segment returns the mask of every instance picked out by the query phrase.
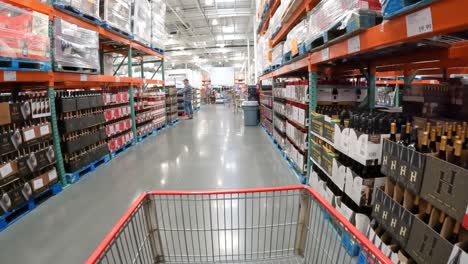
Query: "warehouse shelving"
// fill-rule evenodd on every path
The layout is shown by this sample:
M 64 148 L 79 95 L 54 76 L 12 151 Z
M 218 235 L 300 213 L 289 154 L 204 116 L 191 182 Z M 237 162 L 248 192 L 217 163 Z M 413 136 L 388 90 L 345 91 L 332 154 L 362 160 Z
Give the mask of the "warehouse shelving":
M 65 90 L 86 90 L 121 91 L 123 86 L 129 97 L 130 114 L 128 118 L 132 121 L 129 139 L 134 145 L 137 141 L 137 134 L 135 117 L 134 94 L 134 87 L 145 88 L 149 86 L 164 86 L 164 56 L 160 49 L 151 48 L 125 36 L 100 26 L 89 21 L 56 8 L 51 5 L 34 0 L 4 0 L 8 4 L 47 15 L 49 19 L 49 36 L 53 41 L 53 18 L 58 18 L 81 27 L 98 33 L 99 37 L 100 72 L 96 74 L 47 71 L 36 71 L 4 70 L 0 71 L 0 81 L 3 85 L 1 91 L 7 91 L 13 88 L 24 90 L 47 90 L 47 95 L 50 102 L 51 123 L 56 161 L 57 175 L 63 187 L 71 183 L 67 180 L 61 148 L 61 141 L 57 117 L 58 111 L 55 104 L 56 93 Z M 104 75 L 104 55 L 110 53 L 118 54 L 123 57 L 118 68 L 125 64 L 128 68 L 128 76 L 116 76 L 117 70 L 111 75 Z M 145 79 L 143 70 L 140 78 L 133 77 L 133 66 L 139 66 L 143 67 L 145 63 L 158 63 L 159 67 L 155 68 L 151 79 Z M 87 170 L 92 171 L 99 165 L 92 163 Z M 162 79 L 153 79 L 157 72 L 161 73 Z M 53 64 L 53 49 L 51 49 L 51 60 Z M 139 60 L 139 64 L 134 64 L 135 60 Z M 146 56 L 152 59 L 145 61 Z
M 340 151 L 331 140 L 312 131 L 312 115 L 319 103 L 317 96 L 319 73 L 328 77 L 364 79 L 367 87 L 368 95 L 366 104 L 371 110 L 376 109 L 376 86 L 438 85 L 450 76 L 468 73 L 468 43 L 466 35 L 468 28 L 468 21 L 465 14 L 462 10 L 466 8 L 466 1 L 460 0 L 451 1 L 419 1 L 425 4 L 401 14 L 394 16 L 368 29 L 342 37 L 337 40 L 310 49 L 308 53 L 298 57 L 259 77 L 260 82 L 293 77 L 309 78 L 309 120 L 308 133 L 311 139 L 316 138 Z M 319 1 L 304 1 L 289 10 L 280 30 L 270 41 L 270 49 L 285 39 L 288 33 Z M 309 143 L 308 149 L 306 177 L 311 185 L 316 184 L 317 175 L 312 168 L 325 174 L 334 183 L 334 188 L 341 189 L 335 183 L 331 170 L 313 158 L 313 144 Z M 399 100 L 423 103 L 424 97 L 404 94 Z M 428 263 L 427 255 L 412 252 L 410 255 L 419 263 Z M 263 18 L 257 33 L 264 34 L 267 28 L 268 18 Z M 401 111 L 401 107 L 386 107 L 386 111 Z M 438 254 L 441 259 L 449 256 L 439 248 Z M 274 138 L 277 144 L 280 138 L 275 126 Z M 354 205 L 357 210 L 362 209 L 354 198 Z M 392 181 L 385 181 L 385 186 L 392 186 Z M 344 197 L 350 201 L 350 197 L 342 190 Z M 367 163 L 363 160 L 356 160 L 363 165 Z M 272 16 L 275 12 L 268 12 L 267 17 Z M 466 220 L 461 225 L 468 228 Z M 443 206 L 439 204 L 436 206 L 440 211 Z M 369 207 L 363 210 L 370 214 Z M 430 77 L 414 78 L 418 75 Z M 461 220 L 452 214 L 451 218 Z M 267 1 L 272 5 L 276 1 Z M 327 194 L 323 193 L 324 197 L 330 198 Z M 420 229 L 420 233 L 429 233 Z M 430 204 L 437 204 L 434 200 Z M 438 241 L 438 246 L 443 242 Z M 414 237 L 412 242 L 416 243 Z

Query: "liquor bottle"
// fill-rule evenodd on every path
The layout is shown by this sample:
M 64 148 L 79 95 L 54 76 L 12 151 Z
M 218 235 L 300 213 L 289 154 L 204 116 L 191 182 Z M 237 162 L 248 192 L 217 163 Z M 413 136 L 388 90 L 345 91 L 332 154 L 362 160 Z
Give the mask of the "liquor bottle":
M 447 141 L 447 145 L 453 145 L 454 142 L 453 141 L 452 128 L 450 124 L 447 131 L 446 130 Z
M 429 146 L 430 152 L 435 153 L 437 152 L 436 143 L 436 129 L 434 128 L 432 128 L 430 133 Z
M 436 127 L 436 142 L 441 142 L 442 132 L 442 126 L 439 124 L 437 124 Z
M 460 231 L 461 227 L 461 223 L 457 221 L 454 226 L 452 233 L 449 239 L 449 240 L 452 244 L 456 244 L 458 241 L 458 235 Z
M 399 139 L 398 144 L 400 145 L 405 145 L 406 139 L 406 125 L 401 125 L 400 141 Z
M 391 124 L 390 133 L 390 137 L 389 139 L 394 142 L 398 142 L 396 140 L 396 123 L 392 122 Z
M 462 164 L 461 154 L 462 146 L 462 142 L 460 140 L 456 140 L 454 146 L 454 155 L 452 161 L 452 163 L 458 166 L 463 167 Z
M 429 132 L 431 131 L 431 123 L 429 122 L 427 122 L 425 127 L 424 131 Z
M 406 124 L 405 137 L 404 145 L 407 146 L 410 144 L 411 137 L 410 133 L 411 135 L 411 123 L 407 122 Z
M 421 142 L 421 147 L 420 152 L 423 153 L 430 153 L 430 150 L 428 144 L 428 139 L 429 135 L 427 131 L 425 131 L 424 130 L 423 135 Z
M 446 151 L 447 137 L 442 135 L 441 140 L 439 147 L 438 157 L 443 160 L 446 160 Z
M 418 126 L 414 126 L 411 131 L 411 141 L 409 145 L 408 144 L 408 148 L 416 150 L 418 150 Z
M 464 137 L 465 137 L 462 149 L 464 150 L 468 150 L 468 128 L 466 129 L 465 130 Z M 463 133 L 462 134 L 463 136 Z

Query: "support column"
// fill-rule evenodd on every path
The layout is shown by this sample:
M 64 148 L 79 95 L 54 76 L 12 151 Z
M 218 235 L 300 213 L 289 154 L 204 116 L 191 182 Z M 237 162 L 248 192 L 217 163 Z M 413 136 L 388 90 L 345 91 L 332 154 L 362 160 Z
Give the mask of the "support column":
M 100 67 L 100 71 L 101 75 L 104 75 L 104 53 L 101 49 L 99 52 Z
M 133 142 L 136 143 L 137 141 L 136 119 L 135 107 L 134 96 L 134 90 L 133 85 L 130 85 L 129 90 L 129 97 L 131 116 L 132 126 L 132 130 L 134 138 Z M 132 49 L 133 48 L 129 47 L 128 54 L 127 67 L 128 65 L 128 77 L 132 77 L 132 66 L 133 68 L 132 61 L 132 57 L 133 59 L 132 53 Z
M 144 70 L 144 59 L 142 56 L 141 59 L 140 67 L 141 73 L 141 78 L 144 79 L 145 79 Z
M 162 75 L 162 79 L 164 83 L 163 87 L 165 88 L 165 63 L 164 59 L 162 59 L 161 66 Z
M 49 101 L 51 116 L 51 122 L 53 138 L 54 152 L 55 150 L 56 166 L 57 174 L 62 186 L 65 187 L 67 184 L 64 165 L 63 157 L 61 149 L 60 140 L 60 134 L 58 128 L 57 114 L 55 100 L 55 92 L 53 87 L 48 87 L 47 92 L 48 97 Z
M 308 180 L 311 172 L 312 164 L 310 157 L 311 157 L 312 150 L 310 142 L 310 137 L 312 129 L 312 122 L 311 113 L 316 110 L 317 104 L 318 106 L 317 93 L 317 81 L 318 75 L 317 71 L 318 69 L 316 65 L 309 65 L 308 69 L 309 73 L 308 75 L 309 79 L 309 100 L 308 127 L 307 144 L 308 148 L 307 159 L 307 168 L 306 177 L 308 182 Z

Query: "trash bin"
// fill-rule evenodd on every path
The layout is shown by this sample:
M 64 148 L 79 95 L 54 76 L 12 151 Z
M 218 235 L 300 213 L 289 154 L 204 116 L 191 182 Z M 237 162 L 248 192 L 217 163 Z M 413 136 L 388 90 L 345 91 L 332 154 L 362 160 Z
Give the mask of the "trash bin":
M 243 101 L 242 106 L 244 114 L 244 125 L 247 126 L 257 126 L 259 122 L 259 105 L 257 101 Z

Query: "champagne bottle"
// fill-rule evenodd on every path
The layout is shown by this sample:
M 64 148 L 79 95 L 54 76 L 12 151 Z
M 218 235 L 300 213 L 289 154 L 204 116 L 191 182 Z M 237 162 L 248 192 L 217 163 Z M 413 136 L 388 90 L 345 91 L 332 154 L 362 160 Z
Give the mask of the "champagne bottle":
M 411 141 L 409 145 L 408 144 L 408 148 L 416 150 L 418 150 L 418 127 L 416 126 L 414 126 L 411 131 Z
M 407 122 L 406 125 L 405 138 L 404 145 L 407 146 L 410 144 L 411 138 L 411 123 Z
M 405 145 L 406 139 L 406 125 L 402 125 L 401 127 L 400 140 L 399 139 L 398 144 L 403 145 Z
M 425 131 L 424 130 L 421 144 L 421 148 L 420 152 L 423 153 L 430 153 L 430 150 L 428 144 L 428 136 L 429 136 L 427 131 Z
M 425 127 L 424 131 L 429 132 L 431 131 L 431 123 L 429 122 L 427 122 Z
M 456 140 L 454 146 L 454 154 L 453 158 L 452 163 L 458 166 L 462 167 L 462 161 L 461 157 L 462 143 L 460 140 Z
M 394 142 L 398 142 L 396 140 L 396 123 L 392 122 L 391 124 L 390 133 L 390 137 L 389 139 Z
M 447 137 L 442 135 L 441 140 L 439 147 L 438 157 L 443 160 L 446 160 L 446 151 Z
M 431 129 L 430 137 L 430 141 L 429 146 L 430 152 L 435 153 L 437 152 L 436 145 L 436 129 L 434 128 Z
M 436 127 L 436 142 L 440 142 L 439 143 L 441 142 L 442 132 L 442 126 L 438 124 Z

